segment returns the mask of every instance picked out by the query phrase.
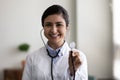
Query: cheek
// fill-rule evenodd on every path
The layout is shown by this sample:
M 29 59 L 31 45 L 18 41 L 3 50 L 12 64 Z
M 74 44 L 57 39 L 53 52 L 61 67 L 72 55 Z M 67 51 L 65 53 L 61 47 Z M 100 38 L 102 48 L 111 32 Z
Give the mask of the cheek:
M 66 32 L 65 31 L 64 36 L 68 36 Z
M 66 30 L 64 30 L 62 31 L 61 32 L 65 37 L 66 33 Z
M 47 38 L 47 31 L 44 30 L 44 34 Z
M 47 34 L 48 33 L 48 29 L 44 28 L 44 34 Z

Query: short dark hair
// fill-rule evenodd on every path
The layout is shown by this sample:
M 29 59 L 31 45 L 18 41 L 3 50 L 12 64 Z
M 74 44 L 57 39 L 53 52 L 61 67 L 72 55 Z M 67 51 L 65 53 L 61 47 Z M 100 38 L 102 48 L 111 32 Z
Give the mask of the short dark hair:
M 44 22 L 45 18 L 49 16 L 49 15 L 58 14 L 62 14 L 62 16 L 64 19 L 66 23 L 66 26 L 68 26 L 69 22 L 69 17 L 68 13 L 62 6 L 58 5 L 53 5 L 49 7 L 44 11 L 44 12 L 41 19 L 42 25 L 44 28 Z

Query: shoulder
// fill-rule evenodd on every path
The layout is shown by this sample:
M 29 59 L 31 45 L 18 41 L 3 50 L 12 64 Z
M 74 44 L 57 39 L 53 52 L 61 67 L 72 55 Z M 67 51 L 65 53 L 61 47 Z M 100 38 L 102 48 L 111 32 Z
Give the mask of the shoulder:
M 43 57 L 41 56 L 44 55 L 46 51 L 46 48 L 44 47 L 42 47 L 28 54 L 26 58 L 31 58 L 31 59 L 39 57 Z
M 81 56 L 86 58 L 86 54 L 82 51 L 79 51 L 80 55 Z

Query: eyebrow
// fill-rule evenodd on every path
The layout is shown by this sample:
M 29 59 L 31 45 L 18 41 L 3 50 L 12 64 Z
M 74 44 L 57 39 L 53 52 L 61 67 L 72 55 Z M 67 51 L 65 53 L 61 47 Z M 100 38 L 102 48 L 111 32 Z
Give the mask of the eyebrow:
M 44 22 L 47 23 L 53 23 L 51 22 Z M 55 22 L 58 23 L 64 23 L 62 22 Z

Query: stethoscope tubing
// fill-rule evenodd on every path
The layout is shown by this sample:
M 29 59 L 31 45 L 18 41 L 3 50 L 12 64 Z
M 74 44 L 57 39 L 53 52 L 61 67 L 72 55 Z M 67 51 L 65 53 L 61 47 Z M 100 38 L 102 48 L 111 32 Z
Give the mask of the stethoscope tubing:
M 60 49 L 55 56 L 50 55 L 50 53 L 47 48 L 45 44 L 44 40 L 42 36 L 42 34 L 43 28 L 40 32 L 40 35 L 43 43 L 46 48 L 46 50 L 48 54 L 51 58 L 51 79 L 54 80 L 53 71 L 53 59 L 57 57 L 60 51 Z M 73 51 L 70 51 L 71 55 L 71 57 L 73 68 L 74 73 L 73 76 L 73 80 L 75 80 L 75 67 L 73 61 L 73 56 L 72 55 Z

